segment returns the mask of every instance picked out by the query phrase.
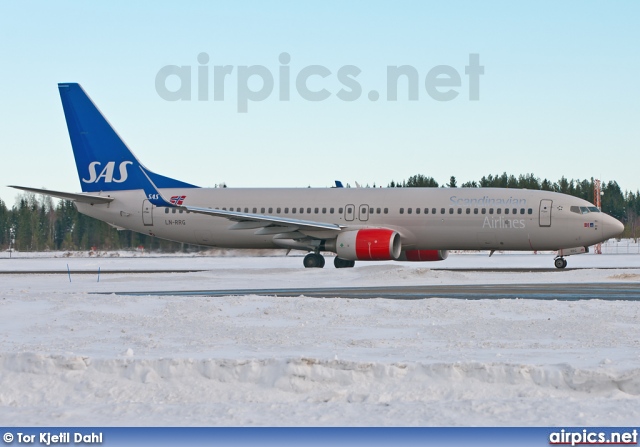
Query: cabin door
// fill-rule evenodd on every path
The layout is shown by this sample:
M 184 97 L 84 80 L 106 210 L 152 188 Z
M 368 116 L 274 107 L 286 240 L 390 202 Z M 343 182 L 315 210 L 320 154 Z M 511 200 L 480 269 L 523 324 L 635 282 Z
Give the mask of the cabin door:
M 542 227 L 551 227 L 551 220 L 552 200 L 543 199 L 540 203 L 539 216 L 539 225 Z
M 142 209 L 142 214 L 143 224 L 146 226 L 153 226 L 153 205 L 149 202 L 150 201 L 145 199 L 143 202 Z

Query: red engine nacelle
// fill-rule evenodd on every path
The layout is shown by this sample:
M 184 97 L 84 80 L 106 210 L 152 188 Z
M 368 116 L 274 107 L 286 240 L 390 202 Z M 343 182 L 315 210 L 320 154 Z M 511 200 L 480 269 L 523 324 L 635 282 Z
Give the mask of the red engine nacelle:
M 363 229 L 355 231 L 349 231 L 339 234 L 336 241 L 336 252 L 339 258 L 349 260 L 394 260 L 398 259 L 401 253 L 401 239 L 399 233 L 393 230 L 387 229 Z
M 400 261 L 421 262 L 439 261 L 444 260 L 448 257 L 448 250 L 407 250 L 402 252 L 402 253 L 398 260 Z

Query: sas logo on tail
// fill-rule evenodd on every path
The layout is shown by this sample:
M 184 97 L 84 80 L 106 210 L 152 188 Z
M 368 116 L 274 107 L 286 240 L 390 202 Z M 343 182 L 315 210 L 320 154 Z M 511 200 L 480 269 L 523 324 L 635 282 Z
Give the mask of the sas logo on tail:
M 182 205 L 184 201 L 186 198 L 186 196 L 172 196 L 170 199 L 170 203 L 174 204 L 175 205 Z
M 99 174 L 97 174 L 97 167 L 101 166 L 101 162 L 95 161 L 90 163 L 88 168 L 90 176 L 90 179 L 82 179 L 83 182 L 88 183 L 96 183 L 103 179 L 105 183 L 115 182 L 116 183 L 122 183 L 126 181 L 128 177 L 127 166 L 134 163 L 131 161 L 124 161 L 119 164 L 119 178 L 114 178 L 115 161 L 111 161 L 106 164 Z

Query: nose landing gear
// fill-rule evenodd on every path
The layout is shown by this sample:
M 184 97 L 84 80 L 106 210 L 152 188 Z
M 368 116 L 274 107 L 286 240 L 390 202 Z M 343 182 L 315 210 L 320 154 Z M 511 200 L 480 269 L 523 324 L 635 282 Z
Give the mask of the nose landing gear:
M 554 263 L 556 268 L 560 269 L 564 269 L 567 265 L 567 260 L 562 257 L 556 257 Z

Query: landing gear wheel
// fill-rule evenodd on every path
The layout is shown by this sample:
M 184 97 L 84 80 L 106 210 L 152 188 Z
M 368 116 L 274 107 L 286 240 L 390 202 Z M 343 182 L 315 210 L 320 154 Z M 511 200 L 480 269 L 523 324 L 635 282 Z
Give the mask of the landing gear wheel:
M 334 264 L 335 268 L 350 268 L 354 267 L 355 263 L 355 261 L 346 260 L 335 256 L 334 260 Z
M 567 262 L 565 258 L 559 257 L 560 258 L 556 258 L 554 262 L 556 268 L 560 269 L 564 269 L 567 265 Z
M 304 268 L 323 268 L 325 264 L 325 260 L 323 256 L 319 254 L 314 253 L 310 253 L 305 256 L 303 262 Z

